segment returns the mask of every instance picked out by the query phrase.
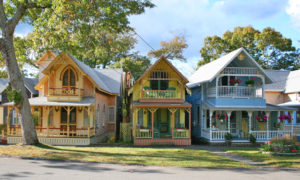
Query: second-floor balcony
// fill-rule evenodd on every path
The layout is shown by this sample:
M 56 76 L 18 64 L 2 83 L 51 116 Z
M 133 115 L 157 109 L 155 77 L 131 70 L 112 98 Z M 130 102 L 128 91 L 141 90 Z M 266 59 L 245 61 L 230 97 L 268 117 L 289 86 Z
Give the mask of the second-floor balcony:
M 263 93 L 262 92 L 262 88 L 260 87 L 242 86 L 218 86 L 217 88 L 215 87 L 208 88 L 207 92 L 207 96 L 210 97 L 215 97 L 232 98 L 262 98 Z
M 224 68 L 223 74 L 242 75 L 257 75 L 258 73 L 258 69 L 253 67 L 228 67 Z
M 49 88 L 48 97 L 48 101 L 80 101 L 82 98 L 84 94 L 84 89 L 77 88 L 73 87 L 64 87 L 60 88 Z
M 141 97 L 141 101 L 171 101 L 182 100 L 183 98 L 182 92 L 181 89 L 171 88 L 166 89 L 168 90 L 154 90 L 145 88 L 142 90 Z

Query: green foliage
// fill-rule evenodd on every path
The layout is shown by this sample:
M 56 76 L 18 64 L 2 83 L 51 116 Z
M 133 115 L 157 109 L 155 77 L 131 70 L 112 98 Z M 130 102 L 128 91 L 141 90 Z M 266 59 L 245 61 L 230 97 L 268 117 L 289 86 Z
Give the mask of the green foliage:
M 151 51 L 148 54 L 148 56 L 156 58 L 160 58 L 162 56 L 166 57 L 167 59 L 171 59 L 171 60 L 175 59 L 179 60 L 186 61 L 186 59 L 183 55 L 183 50 L 187 48 L 188 46 L 187 44 L 184 36 L 175 36 L 170 42 L 162 41 L 160 42 L 161 47 L 160 49 Z
M 256 144 L 256 139 L 254 135 L 252 134 L 250 134 L 249 140 L 250 138 L 250 143 L 254 145 Z
M 292 43 L 291 39 L 283 37 L 281 33 L 269 27 L 266 28 L 261 31 L 256 30 L 251 25 L 246 27 L 236 27 L 233 32 L 229 31 L 225 32 L 222 37 L 216 36 L 210 36 L 206 37 L 204 41 L 204 45 L 200 51 L 202 57 L 201 61 L 198 62 L 198 66 L 200 66 L 215 60 L 223 55 L 239 48 L 244 47 L 249 53 L 263 68 L 282 69 L 288 69 L 292 70 L 296 69 L 299 65 L 300 59 L 300 54 L 299 50 L 296 50 Z
M 136 54 L 132 54 L 124 58 L 121 58 L 121 60 L 117 62 L 110 66 L 112 68 L 121 68 L 121 64 L 122 64 L 123 70 L 126 72 L 130 72 L 134 78 L 134 79 L 138 79 L 150 66 L 151 65 L 151 61 L 146 57 L 144 56 L 140 56 Z
M 261 146 L 261 150 L 267 152 L 285 153 L 298 153 L 300 149 L 299 145 L 296 141 L 296 137 L 290 138 L 290 136 L 283 136 L 285 137 L 274 138 L 268 142 Z
M 19 104 L 21 102 L 22 98 L 21 91 L 19 90 L 8 88 L 6 90 L 7 94 L 7 97 L 10 102 L 14 102 L 15 104 Z
M 225 140 L 230 141 L 234 138 L 233 137 L 231 133 L 226 133 L 225 136 Z

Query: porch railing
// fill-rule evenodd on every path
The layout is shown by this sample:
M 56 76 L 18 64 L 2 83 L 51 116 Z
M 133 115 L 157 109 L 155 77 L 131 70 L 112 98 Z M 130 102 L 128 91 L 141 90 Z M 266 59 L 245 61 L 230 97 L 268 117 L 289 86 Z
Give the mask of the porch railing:
M 212 136 L 212 140 L 225 140 L 225 134 L 229 132 L 227 131 L 212 131 L 212 135 L 210 136 Z
M 69 87 L 64 87 L 62 88 L 49 88 L 49 95 L 52 96 L 83 96 L 84 90 L 84 89 L 75 88 Z
M 149 99 L 169 99 L 180 98 L 180 96 L 178 96 L 176 90 L 143 90 L 142 98 Z
M 262 94 L 261 93 L 257 93 L 258 88 L 256 87 L 238 86 L 219 86 L 216 88 L 217 87 L 213 87 L 209 88 L 207 93 L 208 97 L 229 97 L 246 98 L 261 98 L 262 96 Z
M 202 129 L 201 132 L 201 136 L 207 139 L 210 139 L 210 130 L 208 129 Z
M 150 129 L 136 129 L 136 138 L 152 138 L 152 130 Z
M 69 134 L 66 128 L 51 128 L 35 127 L 36 131 L 38 137 L 91 137 L 95 135 L 94 127 L 90 128 L 70 128 L 69 130 Z M 7 136 L 22 136 L 21 129 L 21 127 L 20 126 L 17 126 L 13 127 L 9 127 L 7 131 Z
M 257 68 L 245 67 L 228 67 L 224 68 L 224 74 L 236 74 L 251 75 L 256 75 L 258 74 L 258 70 Z
M 174 129 L 173 133 L 174 131 L 174 138 L 189 138 L 190 132 L 188 129 Z

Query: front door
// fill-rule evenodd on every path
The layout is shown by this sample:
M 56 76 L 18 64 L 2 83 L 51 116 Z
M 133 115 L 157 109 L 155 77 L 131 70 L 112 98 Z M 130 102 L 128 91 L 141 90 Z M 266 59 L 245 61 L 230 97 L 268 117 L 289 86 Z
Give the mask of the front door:
M 239 114 L 239 113 L 235 111 L 233 112 L 232 112 L 230 120 L 230 133 L 231 133 L 233 137 L 238 138 L 239 136 L 239 128 L 238 119 L 237 121 Z
M 163 138 L 171 138 L 172 136 L 171 132 L 170 119 L 170 114 L 168 110 L 169 109 L 158 109 L 155 114 L 155 128 L 157 132 L 158 135 L 159 133 L 158 137 Z
M 69 136 L 75 136 L 76 134 L 76 108 L 74 108 L 70 111 L 69 120 Z M 67 135 L 68 123 L 67 124 L 68 115 L 67 110 L 65 108 L 61 108 L 61 118 L 60 127 L 61 133 L 59 134 L 63 135 Z

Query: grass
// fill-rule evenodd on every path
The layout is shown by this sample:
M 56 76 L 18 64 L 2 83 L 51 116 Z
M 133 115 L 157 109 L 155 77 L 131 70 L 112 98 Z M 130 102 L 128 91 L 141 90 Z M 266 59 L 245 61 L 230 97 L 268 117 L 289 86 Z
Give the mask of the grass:
M 33 146 L 10 145 L 8 146 L 0 146 L 0 155 L 5 156 L 32 158 L 54 159 L 65 160 L 74 160 L 85 161 L 100 162 L 117 163 L 126 164 L 149 165 L 168 166 L 191 167 L 227 168 L 250 168 L 255 167 L 246 163 L 238 162 L 228 158 L 211 153 L 205 150 L 177 148 L 147 148 L 125 147 L 76 147 L 54 146 L 45 146 L 47 145 Z
M 240 156 L 247 158 L 253 160 L 251 161 L 261 162 L 266 166 L 276 167 L 285 168 L 300 168 L 300 157 L 299 155 L 295 156 L 294 155 L 288 156 L 283 156 L 266 154 L 262 154 L 259 150 L 259 148 L 231 148 L 227 149 L 224 149 L 224 151 Z

